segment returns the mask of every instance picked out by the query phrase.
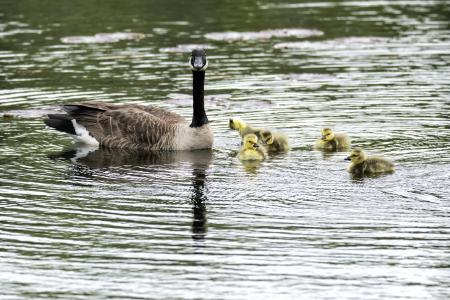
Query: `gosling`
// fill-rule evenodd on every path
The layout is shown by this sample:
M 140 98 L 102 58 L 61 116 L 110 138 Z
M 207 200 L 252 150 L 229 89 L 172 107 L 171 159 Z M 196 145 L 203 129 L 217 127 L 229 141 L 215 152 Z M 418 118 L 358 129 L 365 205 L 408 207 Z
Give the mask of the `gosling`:
M 344 160 L 351 161 L 351 163 L 348 168 L 349 172 L 355 175 L 365 175 L 385 173 L 391 173 L 395 171 L 395 168 L 393 163 L 386 159 L 381 157 L 368 157 L 362 149 L 354 149 L 346 159 Z
M 322 134 L 322 137 L 316 141 L 315 146 L 316 149 L 331 151 L 335 151 L 348 150 L 350 147 L 351 142 L 348 136 L 344 133 L 335 133 L 329 128 L 325 128 L 321 130 Z
M 286 135 L 280 132 L 272 132 L 268 130 L 264 130 L 259 133 L 261 140 L 268 152 L 274 153 L 277 152 L 286 152 L 290 150 L 290 148 L 288 138 Z
M 264 160 L 266 156 L 266 152 L 265 149 L 258 144 L 258 137 L 254 134 L 248 134 L 244 136 L 243 146 L 239 152 L 238 157 L 241 161 L 259 161 Z
M 253 128 L 241 120 L 237 118 L 233 119 L 230 119 L 229 122 L 229 128 L 238 131 L 241 138 L 245 138 L 243 137 L 250 133 L 259 135 L 261 129 L 255 128 Z

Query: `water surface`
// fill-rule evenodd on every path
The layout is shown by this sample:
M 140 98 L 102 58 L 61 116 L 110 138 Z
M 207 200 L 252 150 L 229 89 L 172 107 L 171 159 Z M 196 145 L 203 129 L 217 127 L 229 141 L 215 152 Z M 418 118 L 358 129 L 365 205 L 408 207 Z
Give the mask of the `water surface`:
M 450 44 L 449 7 L 447 1 L 202 1 L 57 1 L 0 1 L 0 115 L 0 149 L 0 279 L 3 299 L 328 299 L 448 299 L 450 295 L 450 211 L 448 183 L 450 179 Z M 191 76 L 187 63 L 188 52 L 197 45 L 208 48 L 209 64 L 206 87 L 206 109 L 216 136 L 212 151 L 139 154 L 90 149 L 74 145 L 69 138 L 43 127 L 43 115 L 58 109 L 58 105 L 75 101 L 98 100 L 120 103 L 152 104 L 171 109 L 191 119 Z M 345 153 L 324 154 L 311 148 L 323 126 L 350 134 L 354 145 L 394 160 L 398 170 L 392 175 L 353 179 L 346 171 Z M 252 124 L 282 131 L 289 135 L 293 149 L 288 154 L 272 157 L 258 166 L 243 165 L 235 157 L 240 144 L 237 134 L 228 130 L 228 118 L 237 116 Z

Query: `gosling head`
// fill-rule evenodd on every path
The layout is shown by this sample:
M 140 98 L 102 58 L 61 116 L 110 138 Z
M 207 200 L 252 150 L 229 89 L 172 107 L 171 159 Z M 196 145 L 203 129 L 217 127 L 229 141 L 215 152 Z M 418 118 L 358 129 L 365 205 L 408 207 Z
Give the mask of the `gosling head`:
M 269 130 L 264 130 L 260 132 L 260 136 L 262 143 L 269 145 L 274 143 L 274 138 L 272 134 Z
M 367 157 L 365 153 L 362 149 L 354 149 L 346 159 L 345 157 L 345 160 L 350 161 L 355 164 L 359 164 L 363 162 Z
M 206 53 L 204 49 L 194 49 L 189 60 L 189 64 L 192 70 L 195 71 L 205 71 L 208 65 L 208 62 L 206 57 Z
M 254 150 L 258 148 L 260 146 L 257 144 L 258 140 L 257 136 L 254 134 L 247 134 L 244 138 L 244 148 L 247 150 Z
M 236 118 L 234 119 L 230 119 L 229 122 L 229 128 L 235 130 L 240 130 L 246 127 L 246 124 L 241 120 Z
M 335 136 L 333 131 L 331 131 L 333 130 L 329 128 L 325 128 L 321 130 L 322 134 L 322 135 L 321 139 L 325 141 L 331 141 L 333 140 Z

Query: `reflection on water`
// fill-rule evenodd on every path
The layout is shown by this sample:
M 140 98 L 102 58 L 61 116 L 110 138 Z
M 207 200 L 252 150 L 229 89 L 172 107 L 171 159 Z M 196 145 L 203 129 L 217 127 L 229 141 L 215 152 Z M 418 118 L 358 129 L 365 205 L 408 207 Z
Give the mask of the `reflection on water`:
M 247 172 L 251 174 L 257 174 L 257 170 L 261 167 L 262 161 L 254 160 L 249 160 L 245 161 L 241 161 L 241 162 L 243 166 L 246 171 Z
M 192 238 L 195 240 L 203 240 L 207 232 L 207 214 L 206 203 L 208 200 L 206 196 L 206 183 L 207 179 L 206 172 L 212 162 L 213 153 L 210 149 L 191 151 L 157 151 L 145 153 L 100 147 L 94 147 L 81 144 L 78 144 L 61 152 L 50 154 L 49 158 L 53 160 L 61 159 L 65 160 L 69 160 L 73 163 L 68 168 L 68 173 L 69 177 L 77 177 L 94 178 L 96 172 L 102 172 L 98 169 L 107 169 L 113 167 L 123 167 L 127 169 L 138 166 L 141 172 L 145 172 L 150 173 L 155 172 L 153 166 L 165 165 L 169 165 L 177 163 L 189 163 L 192 170 L 192 189 L 189 198 L 192 205 L 193 216 L 192 227 Z
M 0 279 L 3 299 L 148 299 L 256 299 L 265 298 L 282 299 L 305 299 L 330 299 L 330 289 L 336 299 L 448 299 L 450 231 L 449 224 L 450 140 L 449 115 L 450 41 L 448 1 L 240 1 L 171 1 L 119 0 L 99 1 L 65 0 L 56 1 L 1 0 L 0 8 Z M 215 136 L 214 152 L 129 153 L 105 149 L 73 148 L 70 138 L 44 128 L 43 115 L 57 110 L 60 103 L 95 100 L 116 103 L 155 104 L 175 111 L 190 120 L 192 79 L 186 56 L 196 44 L 208 48 L 209 66 L 206 74 L 205 105 Z M 313 145 L 324 126 L 349 134 L 355 146 L 395 161 L 396 173 L 388 175 L 354 179 L 347 171 L 346 152 L 326 153 L 313 150 Z M 241 139 L 228 129 L 228 118 L 240 117 L 253 125 L 287 133 L 293 150 L 286 154 L 269 158 L 255 166 L 244 166 L 236 156 Z
M 205 238 L 207 231 L 207 214 L 206 203 L 208 200 L 205 194 L 206 173 L 204 168 L 197 167 L 193 171 L 193 176 L 194 176 L 192 181 L 193 185 L 191 194 L 190 198 L 193 208 L 192 237 L 195 240 L 202 240 Z
M 56 159 L 60 158 L 68 160 L 78 164 L 82 164 L 91 168 L 107 168 L 117 166 L 132 166 L 147 167 L 151 168 L 152 165 L 168 165 L 181 162 L 185 163 L 188 162 L 194 167 L 202 167 L 206 169 L 211 164 L 213 155 L 212 150 L 208 149 L 192 151 L 160 151 L 146 152 L 130 151 L 119 149 L 113 149 L 102 147 L 91 146 L 82 144 L 76 144 L 63 151 L 49 155 L 49 159 Z

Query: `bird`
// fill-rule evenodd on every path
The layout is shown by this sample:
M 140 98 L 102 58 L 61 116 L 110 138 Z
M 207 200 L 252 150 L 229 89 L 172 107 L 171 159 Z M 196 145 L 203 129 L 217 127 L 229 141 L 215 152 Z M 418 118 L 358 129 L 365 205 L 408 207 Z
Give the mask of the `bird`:
M 280 132 L 273 132 L 259 128 L 252 127 L 240 119 L 239 118 L 229 119 L 229 125 L 230 129 L 237 130 L 242 138 L 250 133 L 257 135 L 258 139 L 262 141 L 262 144 L 268 152 L 276 153 L 274 152 L 285 152 L 290 149 L 288 139 L 286 135 Z
M 204 91 L 205 71 L 208 65 L 205 49 L 193 49 L 189 61 L 193 76 L 193 115 L 191 123 L 178 114 L 159 107 L 130 104 L 115 105 L 102 102 L 86 102 L 62 105 L 67 114 L 50 114 L 44 121 L 46 125 L 62 132 L 68 133 L 76 140 L 87 144 L 119 149 L 146 151 L 161 150 L 165 151 L 207 149 L 212 148 L 214 137 L 204 107 Z
M 259 161 L 264 160 L 266 156 L 266 152 L 265 149 L 258 144 L 258 137 L 254 134 L 250 133 L 250 134 L 245 135 L 243 140 L 243 144 L 240 151 L 239 150 L 238 158 L 242 161 Z
M 259 132 L 262 130 L 258 128 L 254 128 L 250 126 L 239 118 L 229 119 L 229 128 L 238 131 L 241 138 L 244 138 L 244 136 L 250 133 L 256 134 L 259 135 Z
M 365 175 L 385 173 L 391 173 L 395 171 L 395 167 L 393 163 L 385 158 L 379 157 L 368 157 L 362 149 L 353 149 L 348 157 L 344 158 L 348 161 L 352 161 L 348 168 L 349 172 L 355 175 Z
M 351 142 L 349 137 L 344 133 L 334 133 L 331 128 L 324 128 L 320 131 L 322 132 L 322 137 L 315 142 L 315 148 L 319 150 L 334 151 L 349 150 Z
M 263 130 L 259 132 L 259 136 L 263 145 L 264 145 L 268 152 L 274 153 L 279 152 L 285 152 L 289 151 L 290 148 L 288 138 L 286 135 L 280 132 L 272 132 L 268 130 Z

